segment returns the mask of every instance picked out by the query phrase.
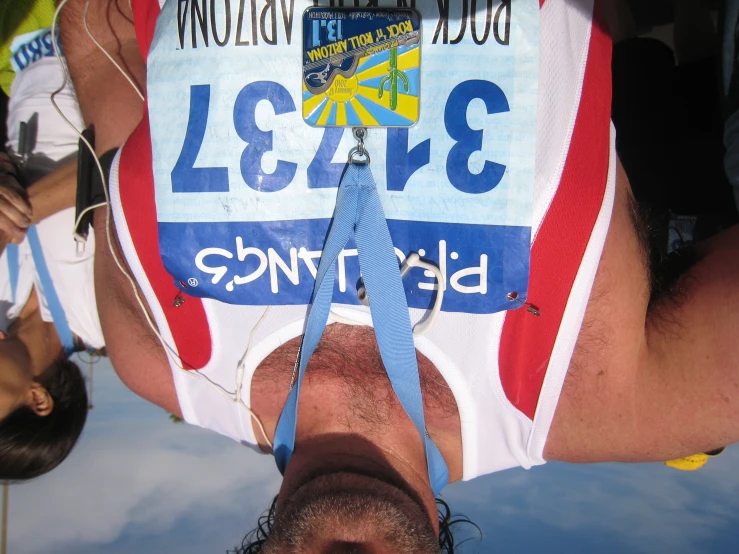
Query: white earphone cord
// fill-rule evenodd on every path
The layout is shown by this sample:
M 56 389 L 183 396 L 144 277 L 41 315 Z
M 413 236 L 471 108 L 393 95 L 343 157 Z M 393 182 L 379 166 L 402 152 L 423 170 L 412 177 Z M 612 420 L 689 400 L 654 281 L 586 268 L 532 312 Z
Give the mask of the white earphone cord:
M 264 439 L 272 449 L 272 443 L 268 437 L 261 421 L 251 408 L 241 400 L 241 392 L 245 370 L 245 362 L 252 340 L 253 334 L 262 322 L 269 311 L 268 306 L 256 325 L 251 331 L 246 351 L 237 366 L 236 387 L 236 392 L 232 393 L 223 388 L 220 384 L 214 382 L 205 375 L 196 370 L 186 370 L 181 364 L 175 348 L 169 345 L 160 333 L 149 315 L 134 279 L 128 272 L 119 258 L 113 243 L 111 235 L 111 218 L 110 199 L 106 177 L 102 167 L 93 147 L 77 128 L 63 113 L 57 104 L 55 99 L 56 95 L 63 91 L 69 80 L 67 68 L 58 50 L 56 39 L 56 31 L 58 15 L 69 0 L 62 0 L 57 7 L 52 21 L 51 34 L 53 49 L 64 76 L 62 84 L 51 94 L 50 99 L 53 106 L 66 123 L 70 126 L 92 154 L 102 181 L 105 198 L 105 202 L 87 208 L 78 217 L 75 223 L 75 230 L 82 217 L 90 211 L 103 206 L 107 207 L 106 214 L 106 238 L 110 252 L 118 268 L 129 281 L 140 308 L 144 315 L 149 326 L 160 342 L 165 351 L 176 367 L 186 374 L 203 379 L 220 393 L 235 403 L 239 404 L 246 410 L 257 424 Z M 144 102 L 144 97 L 133 80 L 107 52 L 92 35 L 87 25 L 87 14 L 91 0 L 87 0 L 83 14 L 83 25 L 88 35 L 93 42 L 105 55 L 135 90 L 140 99 Z

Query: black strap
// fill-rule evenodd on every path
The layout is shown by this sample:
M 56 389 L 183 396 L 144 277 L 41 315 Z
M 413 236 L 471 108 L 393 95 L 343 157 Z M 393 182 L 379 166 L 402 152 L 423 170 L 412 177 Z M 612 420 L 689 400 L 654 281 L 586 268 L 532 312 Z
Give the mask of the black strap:
M 102 180 L 93 154 L 84 142 L 80 139 L 78 154 L 78 177 L 76 201 L 76 215 L 75 220 L 79 219 L 80 214 L 90 207 L 105 202 L 106 198 L 104 187 L 107 183 L 112 162 L 118 149 L 114 148 L 105 153 L 99 158 L 105 177 L 105 184 Z M 93 220 L 93 211 L 89 211 L 83 216 L 75 230 L 75 234 L 86 238 Z M 92 126 L 84 130 L 82 134 L 94 149 L 95 138 L 94 129 Z

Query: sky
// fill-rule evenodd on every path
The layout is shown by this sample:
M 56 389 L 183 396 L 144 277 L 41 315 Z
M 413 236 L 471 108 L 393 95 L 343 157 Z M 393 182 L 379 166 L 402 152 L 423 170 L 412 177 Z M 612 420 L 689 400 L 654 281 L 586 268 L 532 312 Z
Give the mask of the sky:
M 261 456 L 231 440 L 186 424 L 173 424 L 164 411 L 135 396 L 120 383 L 105 358 L 95 366 L 93 408 L 78 446 L 59 468 L 30 483 L 10 486 L 8 554 L 176 553 L 181 554 L 223 553 L 240 542 L 275 495 L 281 481 L 271 456 Z M 442 495 L 455 513 L 463 513 L 480 526 L 481 536 L 468 526 L 458 531 L 458 540 L 469 537 L 460 552 L 635 553 L 739 553 L 739 446 L 712 460 L 699 472 L 679 472 L 658 464 L 605 464 L 581 466 L 552 463 L 528 471 L 515 469 L 448 486 Z

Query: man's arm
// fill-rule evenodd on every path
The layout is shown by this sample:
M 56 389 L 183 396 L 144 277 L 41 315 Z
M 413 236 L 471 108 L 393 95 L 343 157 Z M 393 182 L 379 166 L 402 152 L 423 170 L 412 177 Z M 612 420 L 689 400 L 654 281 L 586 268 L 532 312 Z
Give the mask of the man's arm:
M 27 189 L 28 196 L 32 210 L 31 223 L 35 224 L 67 208 L 75 207 L 77 183 L 77 161 L 74 160 L 56 169 L 36 182 Z
M 2 240 L 1 254 L 8 242 L 19 244 L 24 238 L 29 225 L 36 224 L 50 216 L 75 205 L 77 178 L 77 162 L 73 161 L 55 170 L 35 183 L 25 190 L 20 185 L 9 157 L 0 152 L 0 236 Z
M 11 158 L 5 152 L 0 152 L 0 255 L 8 243 L 20 244 L 25 236 L 25 230 L 31 222 L 32 215 L 27 193 L 20 185 L 17 179 L 16 169 Z
M 171 372 L 166 355 L 154 332 L 150 329 L 132 286 L 117 266 L 106 239 L 106 207 L 95 211 L 94 226 L 96 235 L 95 282 L 98 310 L 109 356 L 118 375 L 131 390 L 175 415 L 181 416 Z M 61 12 L 61 39 L 85 124 L 95 126 L 96 152 L 101 154 L 121 145 L 136 127 L 142 118 L 143 104 L 138 95 L 125 78 L 93 43 L 84 28 L 82 18 L 86 0 L 70 0 Z M 144 90 L 146 69 L 136 41 L 132 15 L 128 0 L 90 2 L 87 20 L 92 35 L 132 78 L 140 90 Z M 115 229 L 111 220 L 110 235 L 119 260 L 126 264 L 117 245 Z
M 698 452 L 704 452 L 739 441 L 739 226 L 735 226 L 698 247 L 702 259 L 686 272 L 679 283 L 680 290 L 675 297 L 665 299 L 653 309 L 647 322 L 647 336 L 650 358 L 638 381 L 641 419 L 644 430 L 649 429 L 649 445 L 659 459 L 669 459 Z
M 96 151 L 101 154 L 122 144 L 140 122 L 143 111 L 143 104 L 137 93 L 126 79 L 95 45 L 84 28 L 83 17 L 86 0 L 69 0 L 60 13 L 60 35 L 66 59 L 86 126 L 95 125 Z M 137 43 L 133 23 L 133 16 L 128 0 L 90 1 L 87 17 L 87 23 L 91 33 L 107 52 L 130 76 L 140 91 L 145 91 L 146 67 Z

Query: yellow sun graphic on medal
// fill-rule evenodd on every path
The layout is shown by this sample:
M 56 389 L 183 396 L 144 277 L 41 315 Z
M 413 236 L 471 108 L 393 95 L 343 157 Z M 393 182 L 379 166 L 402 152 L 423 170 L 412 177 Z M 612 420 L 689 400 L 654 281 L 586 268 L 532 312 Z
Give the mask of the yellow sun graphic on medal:
M 408 46 L 395 46 L 364 56 L 360 59 L 355 73 L 349 78 L 337 74 L 326 91 L 315 95 L 303 83 L 303 118 L 311 125 L 321 127 L 363 126 L 368 127 L 410 127 L 419 120 L 419 90 L 420 50 L 416 44 Z

